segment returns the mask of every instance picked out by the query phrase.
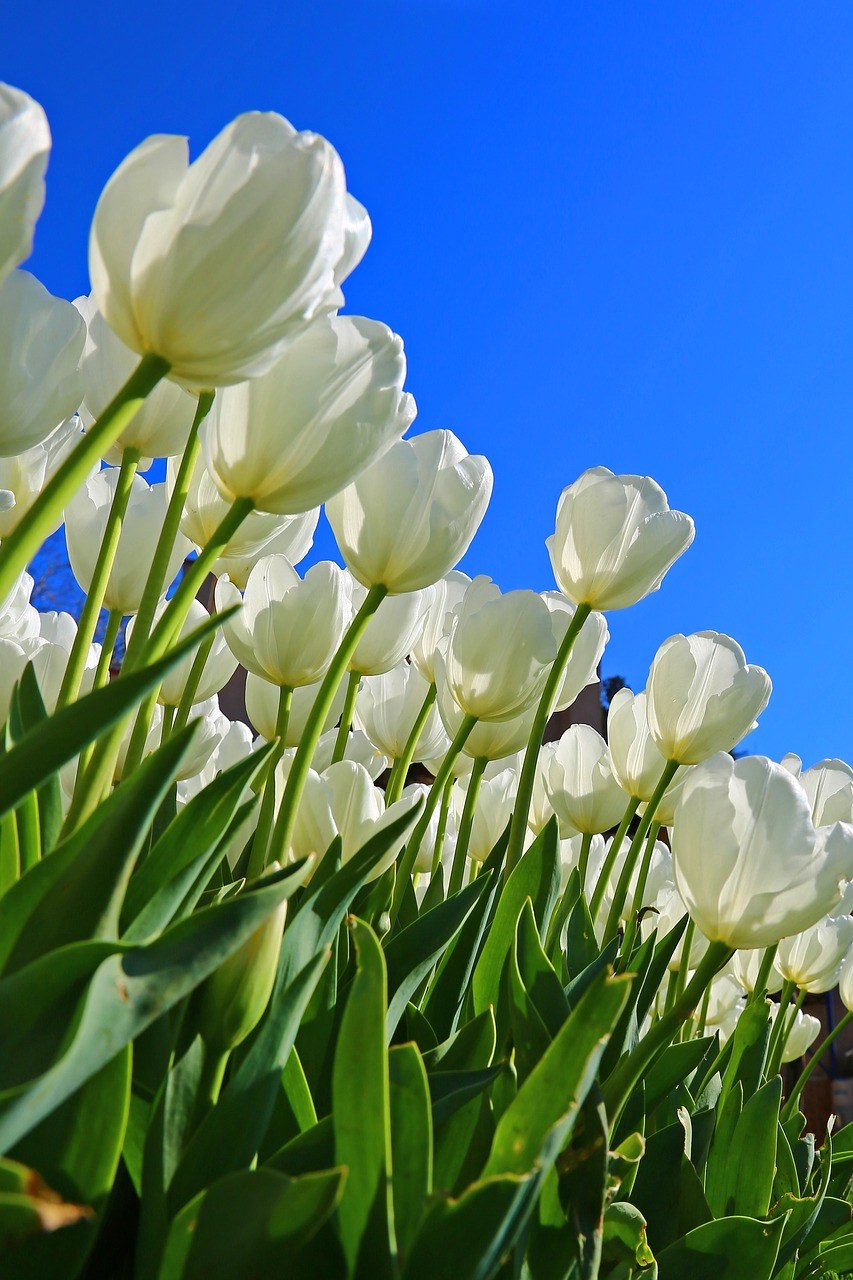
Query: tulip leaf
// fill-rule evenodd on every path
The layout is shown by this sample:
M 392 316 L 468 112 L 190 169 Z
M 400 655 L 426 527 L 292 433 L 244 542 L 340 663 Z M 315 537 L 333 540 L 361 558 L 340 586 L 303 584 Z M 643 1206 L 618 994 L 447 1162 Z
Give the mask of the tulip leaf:
M 30 661 L 25 667 L 20 680 L 13 694 L 9 723 L 14 741 L 18 741 L 29 731 L 49 717 L 43 701 L 34 668 Z M 59 836 L 63 820 L 62 793 L 59 772 L 55 770 L 47 776 L 37 789 L 39 852 L 40 858 L 52 850 Z
M 701 1225 L 657 1254 L 659 1280 L 740 1280 L 771 1280 L 775 1267 L 784 1225 L 784 1218 L 767 1223 L 743 1216 L 730 1216 Z
M 497 1274 L 499 1264 L 516 1231 L 520 1212 L 529 1207 L 532 1176 L 505 1174 L 475 1183 L 464 1191 L 458 1199 L 441 1199 L 433 1203 L 416 1238 L 403 1273 L 403 1280 L 487 1280 Z
M 723 1085 L 719 1106 L 724 1106 L 730 1091 L 737 1081 L 741 1083 L 744 1099 L 748 1099 L 759 1086 L 762 1080 L 770 1034 L 769 1003 L 763 998 L 748 1004 L 739 1018 L 731 1038 L 732 1048 L 727 1067 L 723 1075 Z
M 735 1214 L 751 1217 L 765 1217 L 769 1209 L 776 1164 L 776 1145 L 782 1082 L 780 1076 L 775 1076 L 745 1101 L 727 1148 L 725 1176 L 717 1185 L 715 1197 L 709 1202 L 716 1216 Z
M 602 1225 L 607 1187 L 609 1135 L 606 1113 L 600 1099 L 600 1091 L 593 1087 L 585 1100 L 569 1143 L 560 1156 L 554 1190 L 558 1199 L 554 1209 L 561 1209 L 563 1224 L 567 1227 L 571 1251 L 568 1261 L 576 1260 L 578 1280 L 595 1280 L 601 1260 L 602 1240 Z M 560 1224 L 556 1214 L 552 1212 L 549 1233 L 552 1251 L 560 1248 L 564 1231 L 554 1231 Z
M 646 1072 L 645 1081 L 647 1114 L 651 1114 L 656 1108 L 678 1084 L 687 1082 L 691 1075 L 707 1056 L 708 1049 L 715 1043 L 712 1036 L 669 1045 Z
M 569 1013 L 569 1005 L 562 986 L 542 946 L 536 924 L 531 900 L 528 898 L 523 905 L 516 929 L 515 951 L 518 973 L 532 1003 L 552 1037 L 556 1035 Z
M 38 1277 L 46 1274 L 42 1265 L 45 1259 L 42 1242 L 50 1242 L 53 1237 L 65 1237 L 69 1244 L 87 1229 L 95 1214 L 91 1206 L 67 1201 L 33 1169 L 12 1160 L 0 1160 L 0 1255 L 4 1263 L 4 1274 L 10 1277 Z
M 391 1159 L 394 1227 L 397 1246 L 403 1258 L 407 1256 L 425 1210 L 427 1198 L 432 1190 L 433 1136 L 429 1088 L 423 1060 L 416 1046 L 410 1043 L 392 1048 L 389 1052 Z

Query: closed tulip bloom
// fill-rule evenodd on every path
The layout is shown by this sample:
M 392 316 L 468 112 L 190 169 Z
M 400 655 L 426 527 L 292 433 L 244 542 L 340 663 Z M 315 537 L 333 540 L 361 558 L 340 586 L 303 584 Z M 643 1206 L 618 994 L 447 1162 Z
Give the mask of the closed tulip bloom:
M 612 698 L 608 713 L 607 732 L 611 769 L 618 783 L 628 795 L 645 803 L 650 800 L 660 779 L 666 762 L 655 744 L 648 727 L 645 692 L 636 695 L 626 688 L 621 688 Z M 687 771 L 682 768 L 660 799 L 655 815 L 656 821 L 667 827 L 672 820 L 674 807 Z
M 853 916 L 843 915 L 835 918 L 827 917 L 797 935 L 782 940 L 779 945 L 776 962 L 784 979 L 811 993 L 821 993 L 831 990 L 838 981 L 845 958 L 853 943 Z
M 586 471 L 563 492 L 558 503 L 555 533 L 546 541 L 557 585 L 574 604 L 586 604 L 599 611 L 628 607 L 658 589 L 667 571 L 694 539 L 693 519 L 681 512 L 670 510 L 665 492 L 649 477 L 613 474 L 607 468 L 597 467 Z
M 336 757 L 364 767 L 374 783 L 390 766 L 392 762 L 390 758 L 379 751 L 361 729 L 351 730 L 347 735 L 342 754 Z M 337 729 L 327 731 L 321 736 L 312 760 L 312 767 L 320 773 L 332 765 L 337 746 Z
M 849 953 L 842 968 L 839 980 L 839 994 L 842 1002 L 848 1011 L 853 1011 L 853 966 Z
M 487 720 L 511 720 L 521 715 L 537 701 L 557 650 L 550 612 L 541 597 L 528 590 L 516 590 L 503 594 L 487 577 L 474 578 L 452 616 L 445 655 L 438 654 L 435 661 L 437 684 L 445 682 L 451 697 L 464 714 Z
M 284 556 L 268 556 L 259 560 L 249 575 L 241 611 L 223 623 L 226 640 L 233 654 L 247 670 L 280 686 L 296 687 L 315 683 L 325 674 L 351 619 L 351 608 L 343 572 L 338 566 L 328 561 L 312 566 L 301 579 Z M 215 595 L 217 611 L 241 601 L 239 591 L 224 577 L 217 583 Z
M 99 199 L 90 233 L 89 264 L 94 296 L 106 320 L 128 347 L 140 354 L 152 352 L 170 361 L 173 379 L 197 388 L 226 386 L 264 373 L 292 335 L 338 301 L 336 273 L 348 254 L 345 177 L 341 161 L 331 145 L 314 133 L 298 133 L 280 114 L 251 112 L 236 117 L 190 165 L 186 138 L 164 135 L 149 137 L 126 158 L 111 177 Z
M 484 777 L 480 784 L 467 853 L 468 857 L 481 863 L 485 861 L 499 840 L 511 818 L 517 787 L 517 776 L 514 770 L 506 769 L 489 778 Z M 454 784 L 452 795 L 452 805 L 455 811 L 457 823 L 461 820 L 467 789 L 467 779 Z
M 281 516 L 259 511 L 250 511 L 227 544 L 212 570 L 217 577 L 227 574 L 232 583 L 242 591 L 246 586 L 251 569 L 263 555 L 282 554 L 295 566 L 302 560 L 311 548 L 320 513 L 319 507 L 295 516 Z M 199 460 L 191 476 L 180 525 L 181 531 L 199 550 L 209 542 L 229 508 L 229 503 L 222 497 L 203 463 Z M 167 483 L 170 494 L 174 488 L 178 467 L 177 459 L 170 459 L 167 465 Z
M 141 469 L 145 470 L 153 458 L 179 456 L 185 448 L 197 407 L 197 398 L 175 383 L 164 379 L 151 391 L 118 439 L 104 455 L 106 461 L 119 465 L 124 448 L 136 448 L 141 456 Z M 139 357 L 122 342 L 98 311 L 93 298 L 84 296 L 77 299 L 74 304 L 86 323 L 86 338 L 81 367 L 83 381 L 82 420 L 87 429 L 98 418 L 138 365 Z
M 359 317 L 339 316 L 318 320 L 292 341 L 268 373 L 218 394 L 203 430 L 207 467 L 225 499 L 249 497 L 260 510 L 280 514 L 297 514 L 318 506 L 340 491 L 396 441 L 411 424 L 416 412 L 413 398 L 402 390 L 407 370 L 402 340 L 383 324 Z
M 430 687 L 414 666 L 404 661 L 382 675 L 365 677 L 361 683 L 357 697 L 353 722 L 385 756 L 395 760 L 402 755 Z M 436 708 L 432 706 L 415 748 L 414 760 L 418 761 L 443 755 L 450 743 Z
M 805 791 L 812 809 L 813 820 L 817 826 L 824 826 L 838 821 L 853 822 L 853 769 L 844 761 L 837 759 L 828 759 L 799 774 L 799 781 Z
M 676 811 L 671 837 L 675 882 L 692 918 L 707 938 L 737 948 L 768 947 L 813 925 L 836 906 L 853 864 L 853 827 L 840 823 L 817 832 L 812 821 L 808 801 L 801 787 L 782 766 L 762 757 L 748 757 L 735 761 L 722 751 L 689 772 Z
M 45 174 L 51 146 L 51 135 L 47 119 L 41 106 L 26 93 L 7 84 L 0 83 L 0 283 L 16 267 L 28 258 L 32 250 L 34 229 L 45 200 Z
M 424 626 L 411 651 L 411 659 L 426 680 L 435 684 L 434 658 L 439 645 L 449 633 L 452 611 L 462 599 L 471 581 L 470 577 L 457 570 L 453 570 L 435 583 L 432 589 L 432 602 L 424 621 Z
M 165 483 L 150 485 L 139 475 L 134 475 L 114 562 L 109 576 L 103 606 L 126 615 L 136 614 L 140 606 L 148 567 L 151 563 L 166 514 L 168 501 Z M 101 545 L 118 478 L 118 470 L 106 468 L 95 474 L 78 490 L 65 510 L 65 534 L 70 564 L 76 580 L 84 591 L 88 591 Z M 189 541 L 179 534 L 171 550 L 164 580 L 166 587 L 171 583 L 191 548 Z
M 249 671 L 246 681 L 246 709 L 249 720 L 259 734 L 269 742 L 276 737 L 276 725 L 279 703 L 279 686 Z M 285 748 L 294 748 L 299 745 L 320 687 L 319 683 L 293 688 L 289 717 L 284 737 Z M 346 693 L 345 687 L 342 683 L 337 691 L 328 715 L 324 723 L 324 730 L 331 730 L 340 718 Z
M 345 564 L 364 586 L 384 585 L 390 593 L 409 592 L 431 585 L 452 569 L 468 548 L 489 504 L 494 476 L 486 458 L 468 454 L 461 442 L 449 431 L 434 431 L 398 442 L 326 504 L 326 511 Z
M 579 833 L 559 840 L 559 851 L 561 887 L 565 891 L 571 873 L 580 866 L 580 862 L 584 837 Z M 582 888 L 588 901 L 591 897 L 601 872 L 606 854 L 606 843 L 604 837 L 599 834 L 591 837 L 587 859 L 586 874 Z
M 349 669 L 365 676 L 383 674 L 399 664 L 408 655 L 418 638 L 432 601 L 431 588 L 396 596 L 385 597 L 369 620 L 349 664 Z M 366 596 L 366 588 L 349 578 L 353 614 L 360 608 Z
M 0 458 L 0 491 L 10 494 L 11 500 L 0 512 L 0 540 L 9 537 L 45 486 L 81 439 L 82 431 L 78 417 L 73 417 L 59 427 L 41 443 L 12 457 Z M 61 526 L 63 516 L 61 512 L 56 514 L 53 532 Z
M 220 691 L 231 678 L 236 670 L 238 663 L 231 651 L 221 630 L 214 632 L 212 645 L 205 661 L 192 703 L 205 702 Z M 198 652 L 194 650 L 169 670 L 160 687 L 157 701 L 172 708 L 179 706 Z M 198 599 L 192 601 L 187 617 L 182 626 L 178 639 L 184 639 L 210 618 L 210 614 Z M 134 618 L 127 625 L 127 641 L 131 640 L 134 628 Z M 159 619 L 165 607 L 165 600 L 157 609 L 155 619 Z
M 784 1064 L 796 1061 L 803 1057 L 821 1032 L 821 1021 L 817 1018 L 798 1009 L 794 1010 L 793 1019 L 780 1060 Z M 770 1003 L 770 1022 L 771 1028 L 778 1017 L 780 1006 L 776 1003 Z M 790 1021 L 791 1015 L 789 1011 L 785 1016 Z
M 229 730 L 230 721 L 219 709 L 218 699 L 214 696 L 206 701 L 195 704 L 191 710 L 189 720 L 196 725 L 195 733 L 175 775 L 175 782 L 185 782 L 202 772 L 209 764 Z M 163 727 L 163 710 L 159 703 L 155 705 L 143 750 L 143 758 L 153 754 L 161 746 Z M 134 720 L 131 716 L 122 741 L 114 772 L 114 779 L 117 783 L 123 778 Z
M 82 398 L 83 386 L 78 366 L 85 339 L 85 324 L 71 303 L 54 297 L 29 273 L 18 270 L 9 275 L 0 287 L 0 456 L 7 457 L 27 450 L 40 443 L 76 412 Z
M 765 950 L 759 949 L 737 951 L 731 961 L 732 971 L 734 976 L 745 991 L 751 994 L 755 989 L 761 967 L 764 960 Z M 784 982 L 775 959 L 766 980 L 766 991 L 770 994 L 774 994 L 780 990 Z
M 585 620 L 573 644 L 562 680 L 556 696 L 554 711 L 562 711 L 573 705 L 580 693 L 598 680 L 598 667 L 609 638 L 609 629 L 603 614 L 593 612 Z M 551 614 L 555 638 L 558 646 L 562 641 L 575 613 L 575 608 L 560 592 L 548 592 L 540 593 Z
M 229 721 L 226 731 L 217 744 L 210 758 L 201 771 L 190 778 L 179 783 L 176 789 L 178 805 L 182 805 L 212 782 L 219 774 L 250 756 L 255 748 L 254 736 L 249 726 L 239 721 Z M 251 798 L 251 786 L 247 784 L 244 795 L 245 800 Z M 257 811 L 253 815 L 255 826 L 257 821 Z M 238 851 L 242 851 L 245 840 Z
M 618 825 L 625 810 L 625 795 L 611 772 L 607 746 L 604 740 L 590 725 L 578 724 L 569 727 L 560 739 L 544 776 L 545 789 L 558 820 L 562 835 L 602 833 Z
M 750 731 L 769 700 L 772 684 L 764 668 L 748 664 L 738 643 L 726 635 L 710 631 L 671 637 L 661 645 L 652 664 L 646 692 L 646 712 L 650 733 L 664 759 L 691 765 L 706 759 L 718 751 L 728 751 Z
M 419 845 L 413 871 L 420 874 L 431 873 L 434 861 L 439 830 L 440 811 L 438 807 L 431 813 L 427 829 Z M 441 863 L 446 866 L 451 862 L 456 843 L 458 831 L 458 820 L 454 807 L 450 806 L 447 813 L 441 851 Z M 425 802 L 430 788 L 424 783 L 414 783 L 406 786 L 402 793 L 402 797 Z
M 0 600 L 0 638 L 8 638 L 21 640 L 38 637 L 40 633 L 39 614 L 30 602 L 34 581 L 30 573 L 22 572 L 4 600 Z
M 469 766 L 473 759 L 482 758 L 492 762 L 504 761 L 520 752 L 529 740 L 534 712 L 532 707 L 520 716 L 508 721 L 494 721 L 478 720 L 465 741 L 460 759 Z M 454 737 L 461 726 L 464 714 L 453 699 L 447 688 L 446 682 L 442 679 L 437 686 L 439 714 L 448 736 Z

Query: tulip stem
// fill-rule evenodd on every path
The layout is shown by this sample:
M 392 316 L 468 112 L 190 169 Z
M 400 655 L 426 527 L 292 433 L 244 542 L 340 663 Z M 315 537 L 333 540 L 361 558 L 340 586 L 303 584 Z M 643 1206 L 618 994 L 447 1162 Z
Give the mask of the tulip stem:
M 127 671 L 135 669 L 140 655 L 150 634 L 157 607 L 167 585 L 165 581 L 169 561 L 179 529 L 187 494 L 200 449 L 199 429 L 212 404 L 215 393 L 208 391 L 200 393 L 195 415 L 183 453 L 143 591 L 126 657 Z
M 678 1030 L 700 1003 L 706 989 L 717 974 L 734 954 L 733 949 L 721 942 L 711 942 L 687 985 L 664 1016 L 654 1024 L 632 1052 L 623 1057 L 602 1087 L 602 1095 L 612 1132 L 615 1128 L 625 1105 L 638 1082 L 661 1050 L 671 1043 Z
M 657 839 L 661 824 L 654 821 L 650 825 L 627 924 L 625 939 L 622 945 L 622 953 L 626 956 L 630 955 L 639 925 L 639 914 L 642 909 L 644 896 Z
M 584 888 L 586 884 L 592 840 L 592 833 L 582 833 L 581 845 L 578 862 L 578 869 L 580 878 L 581 892 L 584 892 Z
M 793 1115 L 798 1106 L 800 1097 L 806 1084 L 826 1053 L 841 1033 L 853 1020 L 853 1011 L 847 1011 L 836 1025 L 816 1048 L 806 1064 L 782 1110 L 781 1117 L 783 1122 Z
M 778 949 L 777 943 L 765 949 L 753 990 L 747 1002 L 750 1005 L 766 995 L 770 976 Z
M 99 689 L 106 685 L 110 677 L 110 672 L 116 641 L 120 628 L 123 616 L 120 610 L 113 609 L 109 611 L 103 640 L 93 682 L 92 691 Z M 76 770 L 74 787 L 75 791 L 85 771 L 93 749 L 91 745 L 83 750 L 78 758 Z
M 467 856 L 479 792 L 484 771 L 488 762 L 483 756 L 474 759 L 465 798 L 451 870 L 448 892 L 448 896 L 452 896 L 460 891 L 463 886 L 464 875 Z
M 160 357 L 150 354 L 143 357 L 133 373 L 48 483 L 13 531 L 0 547 L 0 599 L 5 599 L 19 574 L 28 564 L 55 527 L 63 510 L 89 473 L 120 436 L 141 407 L 146 397 L 169 370 L 169 363 Z
M 597 918 L 617 857 L 640 802 L 639 797 L 630 797 L 627 807 L 604 860 L 590 903 L 590 914 L 593 921 Z
M 451 773 L 444 786 L 441 797 L 437 826 L 435 846 L 432 859 L 431 876 L 440 873 L 443 848 L 445 838 L 453 784 L 453 778 Z
M 779 1046 L 788 1009 L 796 987 L 794 982 L 786 979 L 783 983 L 778 1004 L 778 1011 L 772 1028 L 767 1051 L 767 1079 L 771 1079 L 774 1075 L 778 1073 L 781 1066 L 781 1057 L 784 1050 L 784 1042 Z
M 591 610 L 591 606 L 585 603 L 577 605 L 573 616 L 561 643 L 545 683 L 533 720 L 519 780 L 515 804 L 512 817 L 506 858 L 505 875 L 509 875 L 520 858 L 523 849 L 534 785 L 539 754 L 546 727 L 557 699 L 559 687 L 564 675 L 575 642 Z
M 335 763 L 344 759 L 361 679 L 360 671 L 348 671 L 346 693 L 331 759 L 331 763 Z
M 293 687 L 282 686 L 279 691 L 279 701 L 275 729 L 276 741 L 264 774 L 262 803 L 248 864 L 247 877 L 250 881 L 258 878 L 263 872 L 269 847 L 275 813 L 275 775 L 277 766 L 284 754 L 287 729 L 292 705 Z
M 177 732 L 187 724 L 192 708 L 196 701 L 196 696 L 205 666 L 212 650 L 216 637 L 215 631 L 200 645 L 193 660 L 177 709 L 172 732 Z
M 137 470 L 140 454 L 136 448 L 126 448 L 124 452 L 94 569 L 63 678 L 56 704 L 57 711 L 75 700 L 78 696 L 83 675 L 113 567 L 134 478 Z
M 604 945 L 617 935 L 619 923 L 634 869 L 657 809 L 664 794 L 680 766 L 677 761 L 667 761 L 664 766 L 660 778 L 640 820 L 622 867 L 613 896 L 604 931 Z
M 285 862 L 293 831 L 297 810 L 314 755 L 340 683 L 358 644 L 371 618 L 387 594 L 387 589 L 379 583 L 371 587 L 342 639 L 317 693 L 289 772 L 282 801 L 273 830 L 270 845 L 271 852 L 278 861 Z
M 398 864 L 391 914 L 393 921 L 399 911 L 407 884 L 410 880 L 421 844 L 427 831 L 432 814 L 442 798 L 456 760 L 477 722 L 477 717 L 465 715 L 440 766 L 426 799 L 426 803 Z
M 430 711 L 436 700 L 436 686 L 432 683 L 429 688 L 404 746 L 402 753 L 394 763 L 387 783 L 385 795 L 386 807 L 395 802 L 400 797 L 422 733 L 428 719 Z

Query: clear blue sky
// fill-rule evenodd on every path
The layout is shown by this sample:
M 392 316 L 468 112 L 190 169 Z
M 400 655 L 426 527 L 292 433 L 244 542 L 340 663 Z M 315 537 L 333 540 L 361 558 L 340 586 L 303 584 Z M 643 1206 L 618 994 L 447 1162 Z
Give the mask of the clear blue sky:
M 853 5 L 842 3 L 578 3 L 573 0 L 352 0 L 348 3 L 151 3 L 141 6 L 50 1 L 18 8 L 5 30 L 0 75 L 39 97 L 51 117 L 55 146 L 32 268 L 52 290 L 70 297 L 87 287 L 86 234 L 99 189 L 123 155 L 149 132 L 187 133 L 196 150 L 241 109 L 274 109 L 332 139 L 344 158 L 351 186 L 375 221 L 373 247 L 347 287 L 348 308 L 390 323 L 405 339 L 421 429 L 447 427 L 491 459 L 496 475 L 493 503 L 465 568 L 490 573 L 503 587 L 552 585 L 544 545 L 560 489 L 590 464 L 652 474 L 697 522 L 697 541 L 654 598 L 609 620 L 613 636 L 604 666 L 639 689 L 658 643 L 674 631 L 713 628 L 732 633 L 775 680 L 771 705 L 748 745 L 754 752 L 853 757 L 853 699 L 850 695 L 853 358 Z

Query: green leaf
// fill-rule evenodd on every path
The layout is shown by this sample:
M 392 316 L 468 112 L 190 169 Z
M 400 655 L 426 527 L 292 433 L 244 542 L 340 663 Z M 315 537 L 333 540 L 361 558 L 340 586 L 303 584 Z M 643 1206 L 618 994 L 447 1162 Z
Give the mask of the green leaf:
M 392 1048 L 389 1053 L 391 1158 L 394 1228 L 398 1249 L 403 1258 L 407 1256 L 422 1219 L 432 1187 L 433 1138 L 429 1089 L 423 1060 L 416 1046 L 411 1043 Z
M 767 1223 L 743 1216 L 731 1216 L 707 1223 L 695 1229 L 657 1255 L 659 1280 L 721 1280 L 771 1280 L 775 1266 L 785 1219 Z
M 761 1084 L 770 1034 L 769 1005 L 768 1000 L 760 999 L 748 1005 L 739 1018 L 732 1036 L 732 1051 L 723 1078 L 723 1086 L 719 1105 L 723 1107 L 731 1090 L 738 1081 L 742 1084 L 744 1100 L 748 1099 Z
M 519 969 L 516 944 L 509 956 L 506 970 L 508 995 L 509 1018 L 514 1054 L 514 1062 L 520 1080 L 526 1079 L 549 1047 L 552 1037 L 525 987 Z
M 505 1175 L 473 1184 L 457 1199 L 441 1200 L 434 1202 L 416 1239 L 403 1274 L 404 1280 L 486 1280 L 495 1275 L 515 1228 L 519 1204 L 523 1202 L 533 1178 Z
M 596 1280 L 601 1259 L 602 1225 L 607 1185 L 609 1135 L 606 1114 L 600 1100 L 599 1089 L 593 1088 L 585 1101 L 569 1144 L 561 1154 L 557 1168 L 558 1179 L 557 1188 L 558 1200 L 572 1237 L 572 1251 L 577 1261 L 578 1280 Z
M 515 951 L 519 976 L 535 1008 L 551 1037 L 556 1035 L 569 1013 L 569 1004 L 560 981 L 541 944 L 531 901 L 528 897 L 523 905 L 516 929 Z
M 32 1169 L 11 1160 L 0 1160 L 0 1253 L 4 1266 L 4 1280 L 39 1280 L 47 1274 L 41 1264 L 52 1259 L 83 1232 L 87 1231 L 94 1212 L 90 1206 L 67 1202 Z
M 776 1143 L 782 1082 L 780 1076 L 775 1076 L 747 1100 L 738 1119 L 728 1148 L 725 1177 L 713 1201 L 708 1200 L 716 1216 L 735 1214 L 748 1217 L 764 1217 L 768 1214 L 776 1163 Z
M 355 1275 L 360 1255 L 377 1261 L 389 1253 L 394 1230 L 387 1182 L 391 1155 L 388 1062 L 385 1035 L 387 988 L 385 964 L 381 946 L 369 926 L 354 918 L 350 925 L 356 950 L 357 970 L 345 1007 L 336 1049 L 333 1072 L 333 1124 L 336 1162 L 349 1170 L 347 1184 L 338 1207 L 337 1221 L 349 1275 Z
M 43 856 L 52 850 L 59 836 L 63 820 L 63 802 L 59 772 L 55 771 L 46 777 L 37 792 L 38 821 L 40 842 L 39 856 Z M 43 701 L 33 665 L 29 662 L 25 667 L 13 698 L 13 706 L 20 729 L 14 733 L 15 740 L 19 740 L 28 731 L 49 717 Z
M 650 1068 L 645 1076 L 647 1114 L 651 1113 L 676 1085 L 686 1082 L 707 1055 L 708 1050 L 714 1043 L 713 1036 L 673 1044 L 667 1047 Z

